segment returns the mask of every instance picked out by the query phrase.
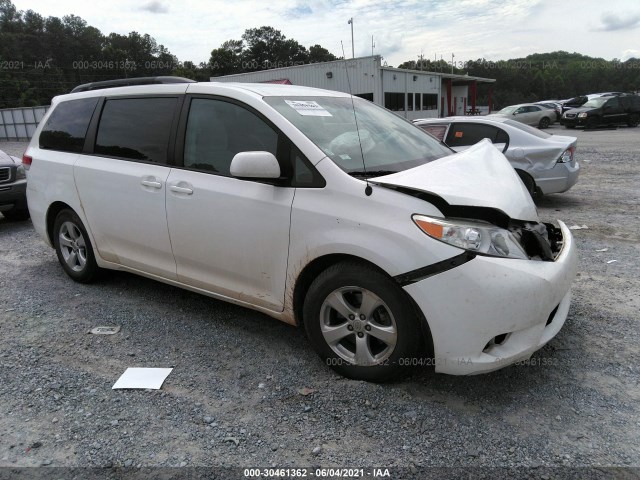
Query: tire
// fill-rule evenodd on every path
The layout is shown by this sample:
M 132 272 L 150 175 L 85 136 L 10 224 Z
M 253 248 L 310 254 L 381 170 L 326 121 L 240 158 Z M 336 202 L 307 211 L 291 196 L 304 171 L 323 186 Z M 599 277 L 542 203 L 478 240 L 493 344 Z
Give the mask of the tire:
M 527 173 L 521 170 L 516 170 L 516 174 L 517 173 L 524 184 L 527 190 L 533 199 L 537 199 L 541 196 L 538 192 L 534 179 Z
M 630 127 L 637 127 L 640 123 L 640 115 L 636 114 L 631 114 L 633 115 L 629 115 L 627 125 Z
M 596 117 L 587 117 L 587 120 L 585 125 L 585 129 L 593 129 L 598 127 L 600 123 L 598 118 Z
M 541 129 L 545 129 L 549 127 L 551 122 L 550 123 L 550 119 L 547 117 L 542 117 L 544 118 L 540 119 L 538 127 Z
M 315 350 L 328 365 L 343 376 L 353 379 L 380 382 L 398 379 L 409 373 L 411 361 L 416 355 L 421 344 L 422 335 L 419 321 L 405 292 L 389 277 L 368 265 L 357 262 L 343 262 L 330 267 L 319 275 L 311 285 L 304 301 L 303 316 L 306 333 Z
M 2 211 L 2 215 L 8 220 L 13 221 L 23 221 L 29 219 L 30 215 L 28 209 L 15 209 L 3 212 Z
M 85 228 L 82 222 L 75 212 L 69 209 L 65 209 L 58 213 L 55 221 L 53 231 L 53 240 L 58 259 L 67 275 L 77 282 L 82 283 L 90 283 L 96 279 L 100 270 L 96 262 L 92 246 Z

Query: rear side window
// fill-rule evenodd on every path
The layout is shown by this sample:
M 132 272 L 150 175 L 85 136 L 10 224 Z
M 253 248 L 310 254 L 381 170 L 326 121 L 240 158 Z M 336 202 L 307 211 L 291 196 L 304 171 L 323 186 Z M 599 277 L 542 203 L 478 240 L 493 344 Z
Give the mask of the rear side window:
M 94 153 L 95 154 L 163 164 L 167 162 L 167 153 L 172 124 L 177 98 L 162 97 L 158 98 L 110 99 L 105 102 L 98 129 Z
M 445 125 L 438 125 L 424 124 L 419 126 L 420 128 L 429 133 L 440 141 L 444 141 L 444 137 L 446 132 L 447 126 Z
M 486 137 L 493 143 L 508 143 L 508 135 L 501 129 L 491 125 L 478 124 L 472 123 L 456 123 L 451 126 L 445 143 L 451 147 L 467 146 L 474 145 Z
M 40 134 L 39 141 L 40 148 L 54 150 L 79 153 L 83 148 L 88 127 L 99 98 L 95 97 L 62 102 L 57 104 L 48 119 Z

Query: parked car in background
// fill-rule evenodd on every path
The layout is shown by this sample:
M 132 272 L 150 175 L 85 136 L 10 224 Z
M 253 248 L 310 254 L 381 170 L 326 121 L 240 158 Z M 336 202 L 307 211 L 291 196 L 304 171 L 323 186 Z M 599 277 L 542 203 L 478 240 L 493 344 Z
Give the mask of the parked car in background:
M 26 192 L 26 181 L 25 170 L 20 159 L 9 155 L 0 150 L 0 213 L 9 220 L 25 220 L 29 218 L 29 212 L 27 207 Z
M 575 108 L 578 108 L 588 101 L 589 99 L 587 96 L 583 95 L 582 96 L 578 96 L 567 100 L 562 103 L 562 113 L 564 114 L 565 111 Z
M 419 359 L 430 359 L 437 372 L 462 375 L 492 371 L 529 357 L 557 334 L 568 316 L 571 284 L 577 271 L 577 252 L 570 230 L 563 224 L 541 223 L 532 200 L 507 159 L 486 140 L 457 154 L 414 125 L 372 102 L 342 93 L 292 85 L 213 83 L 201 82 L 106 88 L 55 97 L 23 156 L 28 176 L 28 202 L 36 232 L 55 250 L 64 272 L 76 282 L 91 282 L 102 269 L 124 270 L 254 309 L 285 322 L 301 326 L 326 365 L 351 378 L 375 381 L 396 379 Z
M 462 152 L 486 137 L 505 155 L 520 177 L 532 196 L 545 194 L 566 192 L 577 182 L 580 167 L 575 158 L 577 137 L 551 135 L 547 133 L 507 118 L 473 117 L 464 116 L 433 119 L 420 119 L 412 121 L 418 126 L 442 141 L 455 151 Z
M 593 128 L 603 125 L 626 125 L 630 127 L 637 127 L 640 122 L 640 96 L 636 95 L 621 95 L 619 96 L 608 96 L 596 97 L 591 99 L 579 108 L 569 110 L 564 113 L 561 123 L 567 128 L 574 128 L 577 126 L 582 126 L 586 128 Z
M 561 104 L 555 102 L 545 101 L 543 102 L 535 102 L 535 105 L 539 105 L 552 110 L 555 112 L 556 116 L 556 121 L 559 121 L 561 117 L 562 113 L 562 109 Z
M 488 116 L 491 117 L 500 117 L 512 119 L 518 122 L 537 127 L 543 129 L 548 127 L 556 121 L 556 116 L 554 111 L 539 105 L 531 104 L 521 104 L 507 107 L 495 113 Z

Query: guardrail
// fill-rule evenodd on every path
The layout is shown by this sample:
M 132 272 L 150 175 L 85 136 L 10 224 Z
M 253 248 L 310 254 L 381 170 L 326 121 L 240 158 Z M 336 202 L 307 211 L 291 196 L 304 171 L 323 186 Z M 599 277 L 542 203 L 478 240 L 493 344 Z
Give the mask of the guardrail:
M 38 106 L 36 107 L 25 107 L 6 109 L 0 109 L 0 140 L 18 140 L 29 139 L 33 136 L 38 124 L 44 116 L 49 106 Z

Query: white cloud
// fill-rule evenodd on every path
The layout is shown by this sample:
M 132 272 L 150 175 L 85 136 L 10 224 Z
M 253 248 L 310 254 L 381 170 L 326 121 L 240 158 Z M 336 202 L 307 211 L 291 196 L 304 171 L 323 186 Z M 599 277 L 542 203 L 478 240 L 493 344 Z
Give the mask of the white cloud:
M 228 39 L 239 39 L 246 29 L 269 25 L 306 46 L 320 44 L 337 56 L 342 56 L 341 40 L 347 56 L 351 56 L 351 32 L 347 20 L 353 16 L 356 55 L 371 54 L 371 35 L 377 44 L 374 53 L 383 55 L 390 65 L 397 65 L 403 61 L 417 59 L 422 52 L 426 58 L 441 57 L 449 60 L 453 51 L 456 61 L 473 60 L 484 57 L 491 60 L 501 60 L 557 50 L 576 51 L 589 55 L 611 59 L 619 56 L 624 47 L 637 44 L 637 31 L 630 30 L 633 18 L 625 15 L 622 22 L 610 21 L 611 26 L 627 25 L 626 29 L 589 32 L 589 41 L 585 42 L 585 35 L 575 35 L 576 29 L 582 28 L 586 35 L 593 23 L 604 21 L 606 12 L 637 11 L 637 0 L 608 0 L 605 6 L 600 0 L 589 0 L 560 2 L 548 0 L 496 2 L 492 0 L 461 0 L 457 1 L 423 0 L 287 0 L 272 3 L 253 0 L 186 0 L 177 8 L 166 0 L 147 0 L 143 7 L 125 0 L 112 0 L 97 7 L 84 0 L 12 0 L 19 10 L 33 9 L 44 16 L 76 14 L 106 34 L 113 32 L 124 34 L 134 31 L 149 34 L 166 47 L 181 60 L 207 61 L 212 50 Z M 170 5 L 169 13 L 159 14 Z M 570 19 L 570 28 L 566 28 L 566 19 Z
M 602 25 L 600 29 L 605 31 L 628 30 L 634 29 L 640 25 L 640 14 L 631 14 L 627 12 L 626 14 L 620 15 L 613 13 L 606 13 L 601 16 Z
M 164 4 L 157 0 L 152 0 L 139 7 L 139 10 L 146 11 L 153 13 L 168 13 L 169 11 L 168 6 L 164 5 Z

